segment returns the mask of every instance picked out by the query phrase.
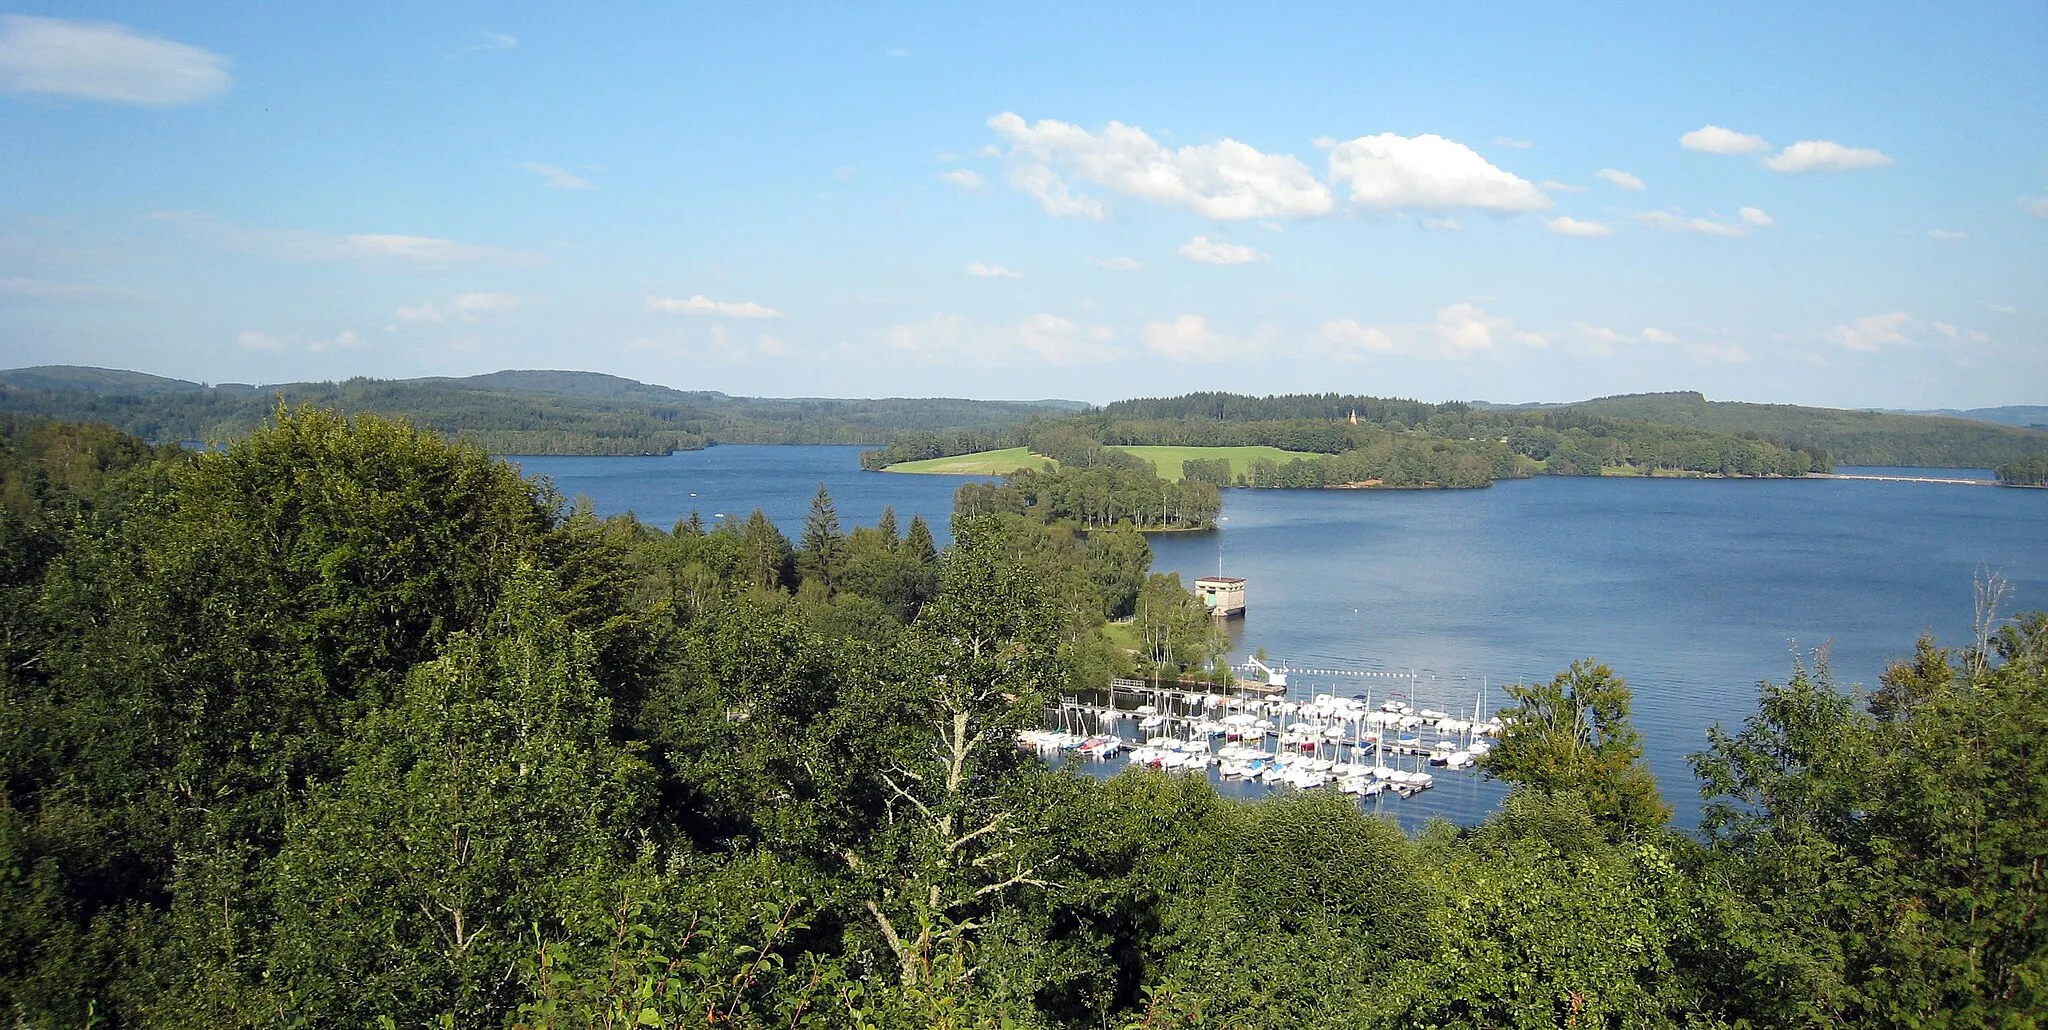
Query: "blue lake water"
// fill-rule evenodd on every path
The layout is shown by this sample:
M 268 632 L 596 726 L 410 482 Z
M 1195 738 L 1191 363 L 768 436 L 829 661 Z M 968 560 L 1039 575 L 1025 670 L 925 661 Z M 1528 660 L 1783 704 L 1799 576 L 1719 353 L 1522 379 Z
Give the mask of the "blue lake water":
M 1952 644 L 1968 638 L 1977 570 L 1994 569 L 2012 584 L 2004 611 L 2048 608 L 2048 491 L 1925 483 L 1779 480 L 1754 481 L 1543 477 L 1465 491 L 1226 491 L 1223 528 L 1218 533 L 1153 537 L 1157 569 L 1192 577 L 1223 571 L 1247 579 L 1248 617 L 1230 624 L 1238 661 L 1259 646 L 1293 670 L 1291 694 L 1403 692 L 1421 705 L 1469 712 L 1483 689 L 1489 709 L 1500 702 L 1503 681 L 1547 679 L 1579 658 L 1597 657 L 1629 681 L 1650 760 L 1681 825 L 1695 825 L 1700 806 L 1684 756 L 1703 747 L 1708 725 L 1735 725 L 1754 710 L 1756 683 L 1787 678 L 1795 651 L 1825 647 L 1838 682 L 1874 685 L 1887 660 L 1908 654 L 1923 629 Z M 921 513 L 943 539 L 958 478 L 862 472 L 856 447 L 723 447 L 659 458 L 523 458 L 526 473 L 549 475 L 566 496 L 588 495 L 600 513 L 632 512 L 662 527 L 695 511 L 741 519 L 757 505 L 794 536 L 820 483 L 829 487 L 844 524 L 872 523 L 887 504 L 904 520 Z M 1475 775 L 1439 772 L 1436 788 L 1386 807 L 1408 823 L 1432 815 L 1475 822 L 1503 793 Z

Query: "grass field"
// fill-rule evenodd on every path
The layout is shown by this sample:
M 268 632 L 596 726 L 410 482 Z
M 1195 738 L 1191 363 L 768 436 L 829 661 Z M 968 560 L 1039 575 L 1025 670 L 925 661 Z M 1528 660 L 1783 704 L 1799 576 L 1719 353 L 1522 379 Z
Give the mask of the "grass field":
M 1252 461 L 1262 459 L 1283 463 L 1290 460 L 1318 456 L 1310 453 L 1288 451 L 1268 446 L 1203 447 L 1199 446 L 1126 446 L 1115 448 L 1152 462 L 1162 478 L 1181 479 L 1183 462 L 1192 459 L 1229 458 L 1234 478 L 1245 475 Z
M 1313 453 L 1288 451 L 1268 446 L 1205 447 L 1201 446 L 1123 446 L 1115 448 L 1153 463 L 1163 478 L 1183 479 L 1183 462 L 1192 459 L 1228 458 L 1231 462 L 1233 478 L 1245 475 L 1251 461 L 1262 459 L 1284 462 L 1297 458 L 1316 457 Z M 1048 459 L 1029 453 L 1024 446 L 890 465 L 884 471 L 923 474 L 1002 475 L 1022 469 L 1040 469 Z
M 883 471 L 922 474 L 983 475 L 1002 475 L 1023 469 L 1041 469 L 1048 459 L 1032 454 L 1024 446 L 910 462 L 897 463 L 886 467 Z

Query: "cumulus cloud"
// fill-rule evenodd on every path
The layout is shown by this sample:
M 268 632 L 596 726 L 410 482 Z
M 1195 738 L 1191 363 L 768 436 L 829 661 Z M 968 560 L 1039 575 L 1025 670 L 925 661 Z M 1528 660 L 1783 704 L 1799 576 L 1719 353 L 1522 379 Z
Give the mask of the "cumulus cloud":
M 1527 149 L 1533 146 L 1533 141 L 1513 138 L 1505 136 L 1496 137 L 1496 145 L 1517 149 Z
M 1204 316 L 1185 314 L 1170 321 L 1149 322 L 1142 331 L 1142 339 L 1147 351 L 1178 362 L 1212 363 L 1230 360 L 1255 360 L 1264 356 L 1267 343 L 1265 336 L 1238 338 L 1213 330 Z
M 1634 218 L 1642 224 L 1665 231 L 1725 237 L 1736 237 L 1747 236 L 1751 231 L 1751 224 L 1740 224 L 1716 221 L 1708 218 L 1689 216 L 1661 210 L 1638 213 Z
M 1543 180 L 1536 185 L 1543 191 L 1550 192 L 1583 193 L 1588 191 L 1587 187 L 1579 185 L 1570 184 L 1555 180 Z
M 1919 329 L 1919 323 L 1906 312 L 1892 312 L 1886 314 L 1867 316 L 1828 328 L 1821 333 L 1823 338 L 1851 351 L 1876 352 L 1884 347 L 1908 342 L 1908 331 Z
M 1967 232 L 1941 229 L 1937 228 L 1928 230 L 1927 235 L 1936 240 L 1948 242 L 1959 241 L 1967 238 Z
M 1539 349 L 1549 345 L 1546 335 L 1517 329 L 1510 319 L 1489 313 L 1470 301 L 1439 308 L 1431 322 L 1367 324 L 1349 318 L 1325 322 L 1319 329 L 1313 350 L 1321 357 L 1349 362 L 1375 356 L 1400 355 L 1440 361 L 1465 361 L 1481 355 L 1505 352 L 1509 348 Z
M 1640 334 L 1643 340 L 1647 342 L 1661 344 L 1673 344 L 1678 342 L 1678 338 L 1675 334 L 1665 330 L 1653 327 L 1645 327 Z
M 773 319 L 785 317 L 783 313 L 751 301 L 743 302 L 723 302 L 713 300 L 704 295 L 700 294 L 686 299 L 649 296 L 647 300 L 648 309 L 662 312 L 739 319 Z
M 1631 192 L 1644 190 L 1646 186 L 1640 178 L 1627 172 L 1611 168 L 1602 168 L 1595 174 L 1600 178 L 1605 180 L 1618 188 Z
M 976 261 L 969 263 L 966 267 L 967 274 L 980 278 L 1022 278 L 1024 274 L 1000 265 Z
M 1101 258 L 1089 257 L 1090 262 L 1104 269 L 1114 271 L 1133 271 L 1143 267 L 1142 263 L 1132 258 L 1122 256 L 1109 258 Z
M 982 366 L 1009 366 L 1035 364 L 1071 365 L 1105 361 L 1122 355 L 1113 344 L 1115 333 L 1104 326 L 1084 326 L 1061 316 L 1040 312 L 1011 325 L 979 325 L 957 315 L 943 314 L 924 321 L 893 326 L 877 335 L 876 344 L 884 356 L 924 364 L 952 364 Z
M 0 90 L 142 105 L 175 105 L 205 100 L 225 92 L 230 84 L 226 58 L 198 47 L 144 35 L 119 24 L 19 15 L 0 15 Z
M 1785 148 L 1778 154 L 1764 161 L 1765 166 L 1778 172 L 1799 173 L 1814 171 L 1835 172 L 1892 165 L 1893 159 L 1874 149 L 1847 147 L 1832 141 L 1800 141 Z
M 399 306 L 393 314 L 402 322 L 425 322 L 438 323 L 450 320 L 473 321 L 482 316 L 511 311 L 522 303 L 521 298 L 510 294 L 478 291 L 459 294 L 445 301 L 430 301 L 412 306 Z
M 1773 219 L 1759 208 L 1748 206 L 1739 208 L 1738 215 L 1739 219 L 1743 224 L 1759 227 L 1769 227 L 1775 224 Z
M 1348 187 L 1352 203 L 1373 210 L 1436 210 L 1471 209 L 1510 213 L 1548 208 L 1552 202 L 1533 184 L 1493 165 L 1464 145 L 1431 133 L 1407 138 L 1389 132 L 1342 142 L 1329 142 L 1329 178 Z
M 983 176 L 973 170 L 965 169 L 953 169 L 937 173 L 937 177 L 966 191 L 977 191 L 985 187 L 986 182 Z
M 1100 218 L 1105 213 L 1099 201 L 1071 193 L 1067 179 L 1094 184 L 1115 193 L 1146 201 L 1187 208 L 1207 218 L 1229 220 L 1271 217 L 1307 217 L 1327 213 L 1332 207 L 1329 189 L 1292 155 L 1265 153 L 1233 139 L 1169 150 L 1140 128 L 1113 121 L 1100 133 L 1048 118 L 1031 124 L 1012 112 L 991 117 L 987 124 L 1008 144 L 1012 184 L 1036 198 L 1049 215 Z
M 557 166 L 535 162 L 520 164 L 520 168 L 541 178 L 551 187 L 566 190 L 586 190 L 595 188 L 592 182 Z
M 1566 216 L 1544 220 L 1551 232 L 1562 235 L 1589 238 L 1611 236 L 1613 231 L 1611 227 L 1601 223 L 1576 219 Z
M 1182 256 L 1198 262 L 1215 265 L 1231 265 L 1270 260 L 1270 255 L 1259 251 L 1250 246 L 1210 240 L 1205 236 L 1198 236 L 1179 247 L 1177 252 Z
M 1760 136 L 1745 134 L 1710 124 L 1680 136 L 1680 143 L 1683 148 L 1699 152 L 1726 155 L 1738 155 L 1758 152 L 1768 149 L 1770 144 Z

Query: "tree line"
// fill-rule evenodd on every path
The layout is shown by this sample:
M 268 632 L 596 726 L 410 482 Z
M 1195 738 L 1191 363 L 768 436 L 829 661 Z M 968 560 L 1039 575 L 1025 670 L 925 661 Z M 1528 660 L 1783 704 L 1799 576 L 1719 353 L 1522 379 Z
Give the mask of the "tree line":
M 1871 692 L 1838 689 L 1822 661 L 1762 689 L 1757 713 L 1694 756 L 1709 805 L 1699 836 L 1675 832 L 1643 758 L 1623 678 L 1592 661 L 1512 691 L 1511 728 L 1486 767 L 1514 791 L 1482 825 L 1403 831 L 1320 791 L 1241 803 L 1196 778 L 1133 772 L 1101 781 L 1049 766 L 1011 741 L 1058 692 L 1145 661 L 1198 670 L 1220 653 L 1213 636 L 1134 653 L 1106 642 L 1110 619 L 1151 620 L 1140 639 L 1170 636 L 1184 589 L 1149 571 L 1150 549 L 1128 524 L 1090 534 L 1014 512 L 956 516 L 944 550 L 920 521 L 845 529 L 822 489 L 795 541 L 763 517 L 727 527 L 597 518 L 482 453 L 399 421 L 303 408 L 212 454 L 153 448 L 105 428 L 0 419 L 0 1007 L 16 1026 L 989 1027 L 2026 1026 L 2048 1005 L 2042 866 L 2048 843 L 2048 616 L 1982 613 L 1976 638 L 1952 649 L 1926 639 Z

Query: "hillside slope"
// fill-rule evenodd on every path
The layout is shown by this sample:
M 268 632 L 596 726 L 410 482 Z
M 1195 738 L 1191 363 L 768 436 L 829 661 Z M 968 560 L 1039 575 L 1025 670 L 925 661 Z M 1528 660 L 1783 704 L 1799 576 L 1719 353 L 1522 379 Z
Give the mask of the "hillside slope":
M 2048 456 L 2048 432 L 1960 418 L 1729 401 L 1709 401 L 1696 391 L 1605 397 L 1556 407 L 1568 410 L 1719 432 L 1750 434 L 1801 447 L 1817 447 L 1827 451 L 1837 464 L 1942 467 L 1991 467 L 2025 458 Z

